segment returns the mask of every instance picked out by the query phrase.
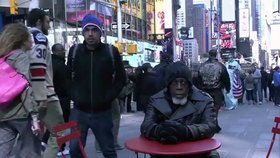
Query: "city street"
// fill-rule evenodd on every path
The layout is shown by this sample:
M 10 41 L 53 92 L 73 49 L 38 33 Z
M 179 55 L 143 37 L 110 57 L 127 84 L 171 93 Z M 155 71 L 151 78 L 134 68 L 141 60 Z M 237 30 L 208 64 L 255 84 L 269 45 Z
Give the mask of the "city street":
M 268 150 L 271 140 L 272 136 L 271 129 L 274 124 L 274 117 L 280 114 L 280 108 L 273 105 L 272 102 L 265 102 L 261 105 L 246 105 L 248 104 L 240 105 L 236 110 L 224 111 L 220 112 L 219 119 L 222 130 L 220 133 L 215 135 L 215 138 L 221 142 L 222 144 L 221 148 L 218 150 L 222 158 L 264 158 Z M 141 123 L 144 115 L 140 112 L 135 113 L 131 113 L 122 115 L 119 139 L 121 144 L 123 144 L 128 140 L 137 136 L 140 134 L 139 129 Z M 96 153 L 94 146 L 94 137 L 90 131 L 90 136 L 88 138 L 86 149 L 89 158 L 101 158 L 103 157 L 101 153 Z M 270 158 L 279 158 L 280 152 L 279 147 L 280 140 L 277 136 Z M 118 158 L 132 158 L 136 157 L 134 152 L 125 149 L 118 152 Z M 143 154 L 138 155 L 140 158 L 144 157 Z
M 244 105 L 240 105 L 237 109 L 228 111 L 228 110 L 219 112 L 219 121 L 222 128 L 222 131 L 214 136 L 215 139 L 219 140 L 222 144 L 220 149 L 218 150 L 220 154 L 221 158 L 265 158 L 267 152 L 271 141 L 272 135 L 271 130 L 274 125 L 273 121 L 275 116 L 279 116 L 280 112 L 280 107 L 276 107 L 272 102 L 265 102 L 261 105 L 248 105 L 245 103 Z M 137 112 L 135 113 L 122 114 L 122 116 L 119 136 L 119 140 L 122 145 L 128 140 L 140 135 L 139 127 L 143 119 L 143 112 Z M 95 151 L 94 144 L 94 136 L 90 130 L 89 134 L 86 147 L 86 152 L 89 158 L 103 158 L 102 154 Z M 279 158 L 280 152 L 280 141 L 279 136 L 277 136 L 271 153 L 270 158 Z M 136 158 L 135 153 L 126 149 L 118 151 L 118 158 Z M 139 154 L 139 158 L 143 158 L 145 156 L 143 154 Z M 68 158 L 71 156 L 67 156 Z

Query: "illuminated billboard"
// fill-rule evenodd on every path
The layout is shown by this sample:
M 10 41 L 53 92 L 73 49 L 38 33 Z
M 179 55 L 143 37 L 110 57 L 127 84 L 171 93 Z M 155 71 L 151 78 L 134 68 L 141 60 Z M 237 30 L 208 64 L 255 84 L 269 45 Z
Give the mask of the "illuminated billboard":
M 143 18 L 142 15 L 143 10 L 142 5 L 142 0 L 127 0 L 126 3 L 123 4 L 122 7 L 123 10 L 122 11 L 132 15 L 141 19 Z
M 164 11 L 164 0 L 158 0 L 156 1 L 155 2 L 155 34 L 164 34 L 165 28 L 165 17 L 166 15 Z
M 222 24 L 221 22 L 220 29 L 220 44 L 221 48 L 236 48 L 236 26 L 235 22 L 223 22 Z
M 66 6 L 67 18 L 67 22 L 76 23 L 76 21 L 81 21 L 86 14 L 87 14 L 86 7 L 86 1 L 84 0 L 66 0 Z
M 148 0 L 146 3 L 146 10 L 147 14 L 146 12 L 147 24 L 147 29 L 148 39 L 151 40 L 155 40 L 152 38 L 154 38 L 153 34 L 155 34 L 155 19 L 154 8 L 154 4 L 153 0 Z
M 242 38 L 248 38 L 250 35 L 250 27 L 249 23 L 250 25 L 249 16 L 249 9 L 240 9 L 239 12 L 239 37 Z
M 213 12 L 212 15 L 212 20 L 213 18 L 211 25 L 213 26 L 211 27 L 212 31 L 211 29 L 212 33 L 211 32 L 212 35 L 212 39 L 216 39 L 218 36 L 219 25 L 218 24 L 218 16 L 216 12 Z

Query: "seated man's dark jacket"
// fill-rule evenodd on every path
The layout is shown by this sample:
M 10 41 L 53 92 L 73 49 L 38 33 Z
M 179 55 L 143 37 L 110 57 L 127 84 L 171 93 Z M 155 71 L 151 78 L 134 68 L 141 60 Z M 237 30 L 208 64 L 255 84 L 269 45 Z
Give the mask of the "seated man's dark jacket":
M 85 41 L 83 44 L 79 44 L 75 57 L 72 64 L 72 56 L 75 46 L 71 47 L 69 52 L 67 65 L 68 77 L 72 79 L 72 71 L 74 71 L 74 75 L 72 83 L 71 98 L 74 102 L 75 107 L 81 110 L 86 112 L 99 111 L 103 111 L 109 109 L 113 100 L 118 96 L 122 89 L 125 84 L 126 78 L 125 72 L 120 55 L 116 47 L 112 47 L 112 55 L 109 53 L 110 49 L 108 44 L 101 43 L 97 46 L 95 50 L 89 50 L 86 46 Z
M 158 139 L 153 137 L 153 133 L 154 129 L 158 124 L 162 123 L 166 120 L 170 120 L 178 122 L 185 126 L 186 130 L 188 131 L 184 139 L 178 141 L 186 141 L 188 140 L 193 141 L 211 137 L 215 134 L 216 128 L 216 114 L 213 107 L 213 100 L 208 94 L 203 92 L 199 90 L 193 86 L 189 98 L 188 96 L 188 101 L 185 105 L 181 106 L 174 111 L 173 112 L 170 106 L 172 102 L 169 95 L 164 90 L 152 96 L 147 107 L 145 117 L 143 122 L 141 126 L 141 134 L 145 137 L 151 139 Z

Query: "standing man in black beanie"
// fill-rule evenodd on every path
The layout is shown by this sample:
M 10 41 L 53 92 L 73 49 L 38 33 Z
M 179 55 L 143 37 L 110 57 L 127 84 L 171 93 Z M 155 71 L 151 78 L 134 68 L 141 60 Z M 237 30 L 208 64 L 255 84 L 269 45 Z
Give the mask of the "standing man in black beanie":
M 70 115 L 70 119 L 78 121 L 78 128 L 81 133 L 81 139 L 83 146 L 85 146 L 87 137 L 89 127 L 93 132 L 98 143 L 105 158 L 118 158 L 114 146 L 114 139 L 112 130 L 113 126 L 112 113 L 112 103 L 117 97 L 125 84 L 126 78 L 124 67 L 118 49 L 115 47 L 101 42 L 102 30 L 102 25 L 100 20 L 96 17 L 88 14 L 82 19 L 82 31 L 85 41 L 81 44 L 72 46 L 69 53 L 67 66 L 69 78 L 72 78 L 72 99 L 74 102 L 74 107 Z M 72 158 L 82 158 L 77 139 L 70 142 L 70 154 Z

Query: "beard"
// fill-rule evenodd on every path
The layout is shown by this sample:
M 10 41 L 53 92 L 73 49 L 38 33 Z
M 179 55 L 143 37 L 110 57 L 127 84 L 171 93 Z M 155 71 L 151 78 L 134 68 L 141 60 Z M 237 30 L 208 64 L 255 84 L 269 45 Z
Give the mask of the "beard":
M 181 98 L 172 97 L 172 100 L 173 104 L 178 105 L 185 105 L 186 104 L 188 100 L 187 97 Z
M 48 35 L 48 29 L 45 29 L 43 26 L 42 30 L 43 34 Z

